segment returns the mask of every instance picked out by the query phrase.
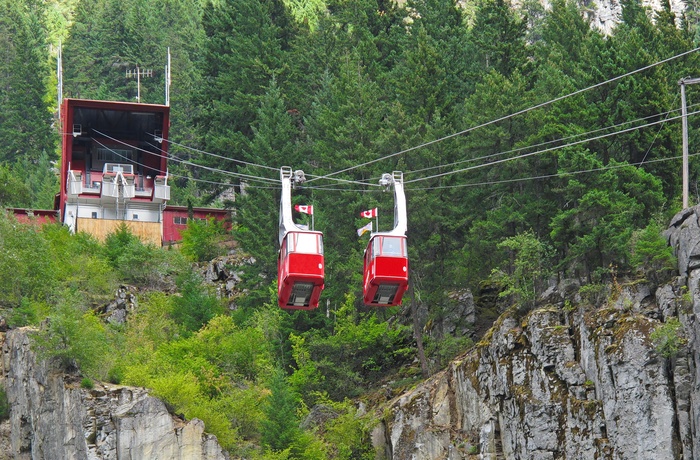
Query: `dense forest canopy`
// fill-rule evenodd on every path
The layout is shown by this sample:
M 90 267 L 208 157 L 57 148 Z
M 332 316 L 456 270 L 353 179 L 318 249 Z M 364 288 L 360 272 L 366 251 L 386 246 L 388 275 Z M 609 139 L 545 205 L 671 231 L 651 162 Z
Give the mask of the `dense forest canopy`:
M 22 251 L 24 237 L 58 257 L 69 249 L 94 265 L 105 281 L 85 295 L 86 279 L 61 281 L 66 269 L 48 263 L 21 273 L 5 273 L 3 307 L 19 309 L 18 323 L 38 322 L 56 303 L 58 315 L 71 316 L 65 306 L 75 301 L 86 309 L 99 303 L 116 278 L 147 287 L 177 272 L 178 298 L 149 295 L 139 331 L 131 328 L 122 340 L 132 348 L 131 361 L 92 373 L 157 389 L 190 416 L 199 416 L 233 449 L 257 443 L 296 458 L 363 458 L 367 451 L 327 452 L 337 434 L 328 429 L 325 448 L 289 427 L 299 404 L 339 404 L 369 383 L 410 361 L 415 351 L 410 329 L 389 327 L 387 319 L 410 308 L 426 310 L 428 323 L 446 315 L 448 293 L 469 289 L 476 292 L 486 279 L 500 284 L 504 292 L 528 303 L 551 277 L 578 277 L 594 283 L 638 269 L 664 250 L 657 245 L 658 230 L 681 205 L 680 78 L 700 75 L 700 9 L 690 1 L 687 14 L 677 18 L 666 0 L 661 11 L 651 12 L 637 0 L 622 1 L 622 21 L 609 36 L 590 28 L 576 2 L 555 0 L 547 10 L 532 0 L 515 9 L 505 0 L 479 0 L 458 6 L 450 0 L 311 0 L 170 0 L 159 2 L 144 0 L 1 1 L 0 30 L 3 52 L 0 62 L 0 203 L 7 207 L 51 208 L 59 184 L 55 174 L 61 132 L 56 122 L 56 55 L 61 46 L 64 97 L 129 101 L 164 103 L 164 69 L 168 48 L 172 56 L 170 172 L 174 178 L 173 203 L 196 206 L 225 206 L 234 209 L 233 239 L 256 261 L 242 276 L 246 295 L 237 300 L 236 314 L 228 315 L 177 255 L 153 255 L 127 234 L 116 235 L 104 246 L 82 237 L 73 241 L 59 229 L 2 239 L 3 251 Z M 295 204 L 314 204 L 316 228 L 325 232 L 326 288 L 321 301 L 330 309 L 282 315 L 274 309 L 280 166 L 302 169 L 311 180 L 294 194 Z M 363 241 L 355 231 L 366 223 L 358 213 L 377 206 L 381 230 L 391 228 L 393 197 L 376 185 L 382 172 L 404 172 L 408 205 L 411 290 L 402 309 L 368 310 L 359 301 Z M 700 130 L 696 121 L 700 85 L 687 87 L 691 197 L 698 197 Z M 193 224 L 182 256 L 197 259 L 197 243 L 212 236 Z M 455 345 L 450 337 L 436 337 L 425 348 L 434 363 Z M 120 272 L 120 257 L 149 262 L 147 274 Z M 227 354 L 251 358 L 232 364 L 211 348 L 225 335 Z M 137 68 L 154 70 L 138 83 L 126 73 Z M 194 375 L 174 366 L 175 359 L 201 369 Z M 56 282 L 35 285 L 25 279 L 40 274 Z M 177 340 L 158 335 L 169 326 L 182 333 Z M 169 380 L 156 378 L 159 369 L 170 369 Z M 243 350 L 245 344 L 260 342 L 266 346 Z M 245 380 L 245 391 L 230 382 Z

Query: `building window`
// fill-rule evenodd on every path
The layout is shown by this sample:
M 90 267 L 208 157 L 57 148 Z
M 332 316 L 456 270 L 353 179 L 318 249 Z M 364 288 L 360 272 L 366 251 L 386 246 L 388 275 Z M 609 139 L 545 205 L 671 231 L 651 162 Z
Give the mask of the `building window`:
M 96 153 L 97 161 L 107 162 L 114 163 L 122 163 L 125 161 L 133 161 L 134 157 L 134 152 L 131 150 L 122 149 L 104 148 L 98 148 Z
M 133 214 L 132 217 L 133 220 L 138 220 L 138 214 Z
M 187 217 L 177 216 L 176 215 L 173 219 L 174 224 L 179 225 L 186 225 L 187 223 Z
M 91 216 L 93 219 L 97 219 L 98 215 L 98 213 L 97 212 L 93 212 L 92 211 Z

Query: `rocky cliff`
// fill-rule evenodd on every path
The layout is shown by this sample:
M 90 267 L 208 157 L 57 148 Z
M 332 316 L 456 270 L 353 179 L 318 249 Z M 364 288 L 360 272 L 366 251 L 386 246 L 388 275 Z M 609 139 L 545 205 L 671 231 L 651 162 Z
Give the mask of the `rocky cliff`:
M 700 376 L 700 326 L 696 320 L 700 307 L 700 206 L 675 215 L 665 235 L 678 256 L 679 274 L 672 282 L 658 287 L 642 282 L 613 284 L 609 291 L 583 289 L 575 282 L 563 282 L 544 293 L 539 308 L 528 312 L 515 307 L 503 314 L 478 344 L 444 370 L 412 390 L 392 400 L 383 410 L 372 440 L 381 458 L 426 460 L 449 459 L 700 459 Z M 82 388 L 77 378 L 55 370 L 49 362 L 38 362 L 30 348 L 27 330 L 19 329 L 1 333 L 0 383 L 5 389 L 12 409 L 9 422 L 0 424 L 0 459 L 225 459 L 225 455 L 214 437 L 206 434 L 201 420 L 186 421 L 170 414 L 163 403 L 139 388 L 100 384 L 92 389 Z M 679 319 L 685 343 L 671 357 L 663 356 L 652 339 L 653 330 Z M 115 304 L 115 311 L 134 303 L 126 290 Z M 455 302 L 472 305 L 471 296 L 460 294 Z M 455 334 L 456 328 L 439 325 L 442 334 Z M 471 317 L 472 309 L 459 310 Z
M 30 348 L 28 330 L 18 329 L 0 334 L 3 354 L 0 363 L 0 383 L 4 385 L 10 405 L 9 438 L 0 439 L 0 459 L 34 460 L 57 459 L 113 459 L 224 460 L 226 457 L 215 437 L 204 433 L 204 424 L 199 420 L 184 421 L 170 414 L 162 401 L 149 395 L 145 389 L 122 386 L 99 384 L 92 389 L 81 388 L 79 379 L 55 370 L 49 362 L 38 362 Z M 9 430 L 6 422 L 0 428 L 0 435 Z
M 587 20 L 590 20 L 591 26 L 606 34 L 611 34 L 616 25 L 621 22 L 622 14 L 622 2 L 619 0 L 604 0 L 596 2 L 592 2 L 588 0 L 578 2 L 582 9 Z M 685 0 L 669 0 L 671 10 L 675 15 L 680 26 L 680 19 L 687 8 Z M 642 5 L 652 12 L 657 12 L 663 10 L 663 2 L 660 0 L 642 0 Z
M 678 256 L 680 277 L 658 289 L 641 282 L 615 285 L 607 292 L 582 297 L 579 290 L 563 284 L 550 289 L 542 299 L 544 306 L 528 312 L 508 311 L 475 347 L 443 371 L 411 391 L 391 401 L 373 435 L 373 444 L 390 459 L 588 459 L 700 459 L 700 434 L 695 427 L 700 426 L 700 327 L 696 319 L 700 306 L 700 207 L 683 211 L 674 218 L 666 235 Z M 659 353 L 651 338 L 652 332 L 674 317 L 681 321 L 681 348 L 669 358 Z

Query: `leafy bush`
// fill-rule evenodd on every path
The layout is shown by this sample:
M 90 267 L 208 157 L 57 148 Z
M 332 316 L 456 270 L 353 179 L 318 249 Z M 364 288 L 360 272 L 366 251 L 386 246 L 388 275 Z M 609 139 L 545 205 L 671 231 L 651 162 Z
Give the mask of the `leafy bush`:
M 204 421 L 208 431 L 214 433 L 225 448 L 235 449 L 244 444 L 241 439 L 257 439 L 260 435 L 260 424 L 264 416 L 260 407 L 267 392 L 261 383 L 272 372 L 271 357 L 268 345 L 261 330 L 251 327 L 245 328 L 237 326 L 229 316 L 217 316 L 199 331 L 187 337 L 181 337 L 168 340 L 162 328 L 170 328 L 175 325 L 167 316 L 173 305 L 164 295 L 155 293 L 150 295 L 146 303 L 147 312 L 127 324 L 128 348 L 131 352 L 124 356 L 119 364 L 123 372 L 123 383 L 147 387 L 166 400 L 175 410 L 188 418 L 197 417 Z
M 308 405 L 313 405 L 313 398 L 315 393 L 327 394 L 331 399 L 341 400 L 349 396 L 356 396 L 384 375 L 406 363 L 415 356 L 415 349 L 410 345 L 411 335 L 408 327 L 381 322 L 377 318 L 374 311 L 360 316 L 353 306 L 354 298 L 348 295 L 345 302 L 337 312 L 334 331 L 330 336 L 319 330 L 312 330 L 302 335 L 303 340 L 295 339 L 293 344 L 296 369 L 290 379 L 295 386 L 298 393 L 304 395 L 305 401 Z
M 38 226 L 19 223 L 12 215 L 8 215 L 4 212 L 0 212 L 0 268 L 0 306 L 11 308 L 19 307 L 23 299 L 27 299 L 39 301 L 47 301 L 57 289 L 58 281 L 55 271 L 57 266 L 50 247 Z
M 686 345 L 687 341 L 683 333 L 682 326 L 678 318 L 674 317 L 669 319 L 664 323 L 655 328 L 650 337 L 658 353 L 667 358 L 671 358 L 677 356 L 680 352 L 682 348 Z
M 536 298 L 538 283 L 551 272 L 548 269 L 548 252 L 545 244 L 538 240 L 531 230 L 506 239 L 496 245 L 500 249 L 507 249 L 513 253 L 512 262 L 512 267 L 506 271 L 496 271 L 499 280 L 505 288 L 498 296 L 513 296 L 516 301 L 531 307 Z
M 0 386 L 0 422 L 9 419 L 10 413 L 10 406 L 6 392 L 4 388 Z
M 673 250 L 662 236 L 661 227 L 656 222 L 651 222 L 648 226 L 634 233 L 632 240 L 632 254 L 631 261 L 633 266 L 639 271 L 645 274 L 646 278 L 653 282 L 659 283 L 666 279 L 676 271 L 677 263 L 676 259 L 673 254 Z
M 466 350 L 474 344 L 471 338 L 466 336 L 460 337 L 456 337 L 451 335 L 447 335 L 440 340 L 431 339 L 426 341 L 426 354 L 435 361 L 435 366 L 438 370 L 443 368 L 458 355 Z
M 179 324 L 183 326 L 186 332 L 193 332 L 198 330 L 217 314 L 221 314 L 225 311 L 222 301 L 213 294 L 209 292 L 209 288 L 202 283 L 201 277 L 190 269 L 179 276 L 177 282 L 180 289 L 180 296 L 176 297 L 173 302 L 174 307 L 172 313 L 173 319 Z
M 122 223 L 116 230 L 108 235 L 104 244 L 103 253 L 109 264 L 117 273 L 122 281 L 151 289 L 168 289 L 171 283 L 166 278 L 175 273 L 180 272 L 186 268 L 186 264 L 178 251 L 165 251 L 153 245 L 142 243 L 130 230 L 126 224 Z
M 106 329 L 100 320 L 90 310 L 84 311 L 80 308 L 81 299 L 73 293 L 67 293 L 55 308 L 49 315 L 41 330 L 33 335 L 33 346 L 41 359 L 58 359 L 64 369 L 79 369 L 84 375 L 99 378 L 105 377 L 106 371 L 111 365 L 109 339 Z
M 362 459 L 370 460 L 375 458 L 375 453 L 371 441 L 371 431 L 376 422 L 370 414 L 361 415 L 353 402 L 347 399 L 342 402 L 323 401 L 323 404 L 332 408 L 337 415 L 324 424 L 322 437 L 331 451 L 329 457 L 340 460 Z
M 225 231 L 223 223 L 212 218 L 205 220 L 189 219 L 186 228 L 181 231 L 182 240 L 181 247 L 182 253 L 191 260 L 197 262 L 203 262 L 211 260 L 224 253 L 219 244 L 222 241 Z

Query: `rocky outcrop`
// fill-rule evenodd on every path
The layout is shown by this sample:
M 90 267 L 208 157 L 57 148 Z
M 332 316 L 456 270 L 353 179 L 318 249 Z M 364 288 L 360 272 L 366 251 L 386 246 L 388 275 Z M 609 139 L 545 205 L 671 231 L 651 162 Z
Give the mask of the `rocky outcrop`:
M 235 249 L 231 249 L 228 255 L 217 257 L 200 268 L 204 281 L 209 284 L 214 286 L 219 297 L 227 300 L 231 309 L 236 309 L 236 299 L 246 292 L 238 287 L 242 280 L 244 265 L 254 265 L 256 261 L 253 257 L 248 256 Z
M 579 3 L 584 12 L 586 19 L 590 21 L 591 25 L 595 28 L 608 35 L 612 33 L 614 28 L 621 22 L 622 16 L 622 2 L 619 0 L 605 0 L 594 2 L 586 0 Z M 686 2 L 682 0 L 670 0 L 670 6 L 671 10 L 675 15 L 680 26 L 680 20 L 686 8 Z M 641 4 L 651 12 L 657 12 L 663 10 L 663 4 L 661 0 L 643 0 Z
M 204 433 L 204 423 L 197 419 L 185 421 L 170 414 L 162 401 L 149 395 L 145 389 L 113 385 L 99 384 L 91 389 L 82 388 L 77 378 L 56 370 L 49 362 L 38 362 L 30 348 L 28 329 L 17 329 L 3 333 L 1 375 L 10 405 L 10 458 L 21 460 L 60 459 L 120 460 L 124 459 L 223 460 L 227 458 L 214 436 Z
M 601 0 L 594 2 L 587 0 L 579 0 L 577 3 L 583 14 L 585 20 L 589 22 L 592 28 L 596 29 L 606 35 L 612 34 L 616 26 L 622 22 L 622 6 L 623 2 L 620 0 Z M 677 25 L 680 26 L 680 21 L 687 7 L 687 2 L 683 0 L 670 0 L 669 2 L 671 11 L 675 14 Z M 651 18 L 655 18 L 655 12 L 663 11 L 663 4 L 662 0 L 642 0 L 642 6 L 648 10 Z M 523 0 L 512 0 L 512 5 L 516 8 L 521 8 L 527 3 Z M 541 3 L 547 9 L 551 8 L 551 0 L 542 0 Z M 468 2 L 461 3 L 466 6 Z
M 593 305 L 563 285 L 547 292 L 547 306 L 519 315 L 515 308 L 505 313 L 477 345 L 445 370 L 409 392 L 391 401 L 373 435 L 373 444 L 389 459 L 564 459 L 700 459 L 700 436 L 695 427 L 700 426 L 700 329 L 696 319 L 700 309 L 700 232 L 700 208 L 692 208 L 675 217 L 666 235 L 678 256 L 680 277 L 657 289 L 643 283 L 615 285 L 610 293 Z M 672 316 L 680 319 L 688 346 L 671 359 L 660 355 L 651 339 L 652 332 Z

